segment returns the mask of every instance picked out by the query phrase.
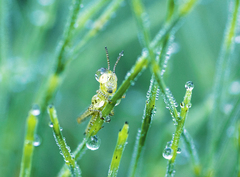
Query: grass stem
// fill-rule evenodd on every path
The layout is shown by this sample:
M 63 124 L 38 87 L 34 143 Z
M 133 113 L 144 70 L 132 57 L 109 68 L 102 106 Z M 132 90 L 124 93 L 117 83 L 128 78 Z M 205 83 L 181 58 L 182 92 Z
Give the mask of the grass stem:
M 64 159 L 66 164 L 69 168 L 72 175 L 73 176 L 80 176 L 80 169 L 77 164 L 75 160 L 75 158 L 71 153 L 70 147 L 68 146 L 65 140 L 65 139 L 62 134 L 61 127 L 60 127 L 56 112 L 55 108 L 53 106 L 49 106 L 48 109 L 49 116 L 51 121 L 50 126 L 51 127 L 53 128 L 53 134 L 56 141 L 56 143 L 59 147 L 62 155 Z
M 108 177 L 116 177 L 118 172 L 119 167 L 121 158 L 124 150 L 127 143 L 128 134 L 129 126 L 127 122 L 126 121 L 122 129 L 122 130 L 119 131 L 117 143 L 114 151 L 110 167 L 108 173 Z
M 40 110 L 33 107 L 30 111 L 27 119 L 26 126 L 26 133 L 24 143 L 22 160 L 21 164 L 20 177 L 29 177 L 31 174 L 32 159 L 33 155 L 34 147 L 34 140 L 36 136 L 36 129 L 38 122 L 38 118 L 36 117 L 40 114 Z

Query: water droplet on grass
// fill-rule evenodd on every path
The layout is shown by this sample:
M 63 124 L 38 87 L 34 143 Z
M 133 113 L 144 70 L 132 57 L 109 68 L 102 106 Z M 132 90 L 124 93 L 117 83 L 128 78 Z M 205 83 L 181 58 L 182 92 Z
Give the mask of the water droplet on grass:
M 41 144 L 41 140 L 39 136 L 37 135 L 34 136 L 33 146 L 37 147 L 38 146 Z
M 53 123 L 51 122 L 49 122 L 49 127 L 53 128 L 51 127 L 53 127 Z
M 186 81 L 185 88 L 190 91 L 194 88 L 194 85 L 192 81 L 188 81 L 187 83 Z
M 41 113 L 40 110 L 39 106 L 36 104 L 32 106 L 32 108 L 31 113 L 35 116 L 37 116 Z
M 101 141 L 96 134 L 95 136 L 91 136 L 87 141 L 86 145 L 88 149 L 92 150 L 96 150 L 100 147 Z
M 164 158 L 170 160 L 171 159 L 173 155 L 173 151 L 170 147 L 166 147 L 164 150 L 163 155 Z
M 178 148 L 177 150 L 177 154 L 180 154 L 181 152 L 181 148 Z

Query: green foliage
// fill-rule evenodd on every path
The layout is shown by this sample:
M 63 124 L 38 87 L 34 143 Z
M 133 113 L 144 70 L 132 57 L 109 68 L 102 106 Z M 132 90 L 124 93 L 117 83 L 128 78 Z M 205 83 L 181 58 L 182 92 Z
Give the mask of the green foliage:
M 159 0 L 147 1 L 133 0 L 129 3 L 123 0 L 61 1 L 52 0 L 24 1 L 8 1 L 0 0 L 0 143 L 0 176 L 71 176 L 78 176 L 81 168 L 81 176 L 107 176 L 110 162 L 112 158 L 111 168 L 118 172 L 118 176 L 161 176 L 167 175 L 184 176 L 188 174 L 192 176 L 239 176 L 239 155 L 240 148 L 239 137 L 240 91 L 239 50 L 239 0 L 223 1 L 170 0 L 166 1 Z M 90 105 L 92 98 L 99 86 L 93 75 L 98 68 L 107 67 L 104 46 L 108 46 L 110 61 L 118 57 L 118 52 L 124 50 L 124 55 L 116 68 L 116 74 L 118 78 L 118 89 L 101 113 L 106 118 L 114 108 L 115 113 L 108 125 L 98 116 L 91 127 L 87 136 L 83 134 L 88 123 L 77 124 L 76 118 Z M 127 123 L 120 132 L 117 145 L 115 148 L 116 136 L 124 121 L 129 123 L 129 135 Z M 190 80 L 195 84 L 193 93 L 188 82 L 185 90 L 183 85 Z M 47 111 L 48 104 L 54 104 L 55 108 L 49 106 L 50 120 Z M 178 105 L 177 100 L 181 101 L 186 90 L 186 94 L 182 103 Z M 94 146 L 93 151 L 87 150 L 90 145 Z M 55 107 L 58 112 L 58 117 L 56 116 Z M 128 137 L 127 146 L 123 152 Z M 119 106 L 114 106 L 120 102 Z M 116 162 L 116 152 L 118 157 Z

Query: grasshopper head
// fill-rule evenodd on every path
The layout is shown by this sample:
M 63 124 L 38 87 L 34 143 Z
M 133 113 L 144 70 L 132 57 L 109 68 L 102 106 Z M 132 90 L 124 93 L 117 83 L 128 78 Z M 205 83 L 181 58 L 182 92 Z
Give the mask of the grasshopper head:
M 105 47 L 107 59 L 108 65 L 108 69 L 104 68 L 100 68 L 96 73 L 95 76 L 96 80 L 100 83 L 100 90 L 106 95 L 112 96 L 115 92 L 117 88 L 117 77 L 115 73 L 115 70 L 116 66 L 120 59 L 123 54 L 123 50 L 119 55 L 119 57 L 118 57 L 116 62 L 113 68 L 113 71 L 110 70 L 110 64 L 108 52 L 107 47 Z
M 96 80 L 100 83 L 100 89 L 104 94 L 109 95 L 110 95 L 110 96 L 114 94 L 117 88 L 117 77 L 115 73 L 110 70 L 109 70 L 105 68 L 102 68 L 98 70 L 95 75 Z

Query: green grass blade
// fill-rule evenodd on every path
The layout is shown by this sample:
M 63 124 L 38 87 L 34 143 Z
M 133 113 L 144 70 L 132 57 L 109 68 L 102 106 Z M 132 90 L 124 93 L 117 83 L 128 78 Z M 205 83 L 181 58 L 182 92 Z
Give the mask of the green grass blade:
M 40 110 L 38 108 L 34 107 L 30 110 L 27 120 L 26 125 L 26 133 L 24 143 L 22 160 L 21 164 L 20 177 L 29 177 L 31 174 L 32 159 L 33 155 L 34 147 L 34 140 L 36 136 L 36 129 L 38 122 L 38 118 L 36 117 L 40 114 Z
M 118 172 L 119 167 L 121 158 L 125 147 L 127 142 L 129 126 L 127 122 L 126 121 L 122 129 L 122 131 L 121 129 L 118 135 L 118 139 L 117 142 L 113 155 L 110 167 L 108 173 L 108 177 L 116 177 Z
M 74 154 L 76 160 L 82 159 L 81 158 L 83 154 L 84 154 L 87 149 L 86 144 L 87 140 L 85 137 L 82 142 L 78 145 L 77 149 L 75 150 L 73 154 Z M 61 169 L 58 175 L 58 177 L 67 177 L 71 175 L 70 171 L 67 165 L 65 164 Z
M 171 143 L 171 145 L 169 148 L 168 146 L 165 148 L 163 156 L 167 159 L 169 159 L 168 164 L 167 173 L 166 171 L 166 176 L 173 176 L 175 172 L 174 168 L 174 164 L 176 159 L 177 153 L 179 150 L 179 146 L 180 138 L 183 132 L 185 123 L 189 109 L 191 106 L 191 101 L 192 91 L 194 87 L 193 83 L 190 81 L 189 81 L 185 84 L 186 92 L 183 102 L 179 105 L 181 106 L 180 117 L 179 116 L 177 120 L 178 126 L 177 124 L 176 130 L 174 134 L 173 139 Z M 166 153 L 167 149 L 171 151 Z
M 83 9 L 78 16 L 76 22 L 75 26 L 75 30 L 78 32 L 80 32 L 76 30 L 81 30 L 85 27 L 84 26 L 88 20 L 102 8 L 105 3 L 109 1 L 110 0 L 93 0 L 95 1 L 91 2 L 85 7 Z
M 94 21 L 93 28 L 85 35 L 84 36 L 80 42 L 73 50 L 73 54 L 75 54 L 79 53 L 84 45 L 100 31 L 109 20 L 114 12 L 119 8 L 123 0 L 113 0 L 108 6 L 105 10 L 95 22 Z M 74 58 L 76 57 L 75 55 Z
M 75 27 L 74 26 L 76 22 L 78 14 L 79 14 L 81 2 L 83 1 L 79 0 L 72 0 L 72 4 L 70 8 L 71 9 L 70 12 L 69 18 L 66 24 L 63 35 L 61 42 L 59 42 L 59 44 L 57 52 L 57 57 L 56 55 L 57 61 L 57 66 L 55 72 L 57 74 L 59 74 L 63 72 L 66 64 L 66 61 L 64 61 L 64 54 L 66 50 L 66 49 L 69 44 L 73 31 Z
M 149 89 L 147 93 L 147 98 L 144 111 L 141 128 L 138 132 L 136 139 L 136 143 L 134 149 L 133 155 L 131 163 L 129 176 L 132 177 L 136 176 L 136 172 L 137 168 L 139 165 L 139 160 L 144 146 L 148 131 L 152 121 L 152 117 L 153 117 L 156 111 L 155 102 L 158 97 L 158 84 L 155 82 L 154 77 L 153 75 L 150 82 L 150 84 Z
M 182 136 L 187 148 L 187 149 L 189 152 L 191 156 L 191 158 L 193 165 L 193 169 L 195 176 L 200 176 L 201 172 L 201 168 L 202 168 L 199 161 L 199 158 L 196 147 L 195 146 L 194 141 L 186 129 L 184 129 L 182 133 Z
M 220 113 L 221 107 L 222 102 L 223 104 L 223 95 L 224 95 L 227 84 L 228 75 L 230 70 L 230 62 L 232 57 L 235 42 L 234 41 L 235 34 L 239 16 L 239 12 L 240 0 L 235 0 L 233 1 L 232 1 L 234 5 L 232 9 L 230 9 L 230 16 L 226 29 L 225 35 L 220 53 L 219 59 L 218 59 L 216 67 L 216 74 L 215 78 L 213 91 L 214 97 L 214 105 L 213 109 L 209 123 L 209 131 L 210 135 L 209 137 L 210 151 L 208 163 L 207 168 L 208 166 L 208 176 L 214 176 L 215 170 L 214 170 L 217 162 L 216 159 L 216 150 L 217 146 L 216 142 L 218 137 L 217 134 L 220 128 L 222 121 L 219 124 L 219 117 L 221 117 Z
M 62 155 L 66 164 L 69 168 L 72 175 L 73 176 L 80 176 L 80 169 L 77 164 L 75 160 L 75 158 L 71 153 L 71 151 L 65 140 L 65 139 L 62 134 L 62 133 L 57 116 L 55 108 L 53 106 L 49 106 L 48 109 L 49 116 L 51 121 L 51 126 L 53 129 L 53 133 L 56 143 L 59 147 Z

